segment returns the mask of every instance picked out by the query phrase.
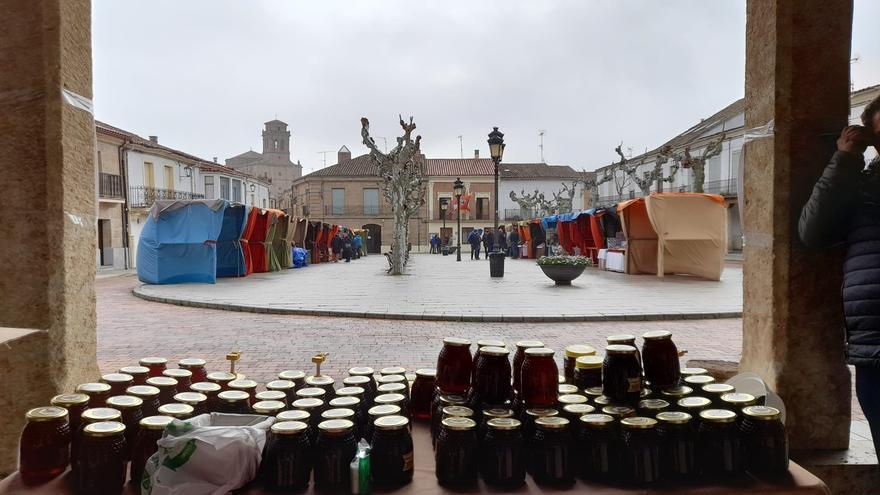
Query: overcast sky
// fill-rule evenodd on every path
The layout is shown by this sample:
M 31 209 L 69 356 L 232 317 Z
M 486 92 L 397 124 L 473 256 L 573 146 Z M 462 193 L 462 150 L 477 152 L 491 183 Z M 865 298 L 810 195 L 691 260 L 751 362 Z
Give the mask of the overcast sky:
M 260 152 L 262 123 L 277 117 L 291 125 L 293 161 L 301 160 L 306 173 L 323 166 L 322 151 L 328 150 L 327 165 L 335 163 L 335 151 L 346 144 L 355 156 L 366 152 L 360 141 L 360 116 L 370 117 L 373 136 L 385 136 L 390 148 L 399 132 L 397 114 L 414 115 L 428 157 L 460 157 L 459 134 L 467 157 L 477 148 L 488 157 L 486 135 L 494 124 L 505 133 L 505 162 L 540 162 L 539 130 L 545 130 L 545 161 L 591 170 L 614 160 L 614 148 L 621 140 L 636 153 L 656 146 L 744 95 L 745 1 L 653 0 L 490 1 L 454 0 L 423 2 L 380 0 L 370 1 L 94 0 L 93 7 L 94 98 L 97 118 L 144 136 L 158 135 L 161 143 L 206 158 L 227 158 L 252 148 Z M 880 83 L 880 44 L 876 32 L 880 1 L 856 0 L 853 53 L 861 58 L 852 66 L 855 88 Z

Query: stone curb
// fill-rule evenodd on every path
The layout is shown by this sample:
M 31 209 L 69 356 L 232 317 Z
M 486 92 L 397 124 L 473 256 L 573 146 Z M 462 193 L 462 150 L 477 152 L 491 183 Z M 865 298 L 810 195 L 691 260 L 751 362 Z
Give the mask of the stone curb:
M 639 321 L 656 321 L 710 319 L 741 318 L 742 312 L 670 313 L 565 315 L 530 316 L 490 315 L 477 315 L 427 314 L 405 313 L 344 311 L 262 307 L 225 303 L 203 302 L 154 296 L 140 292 L 140 286 L 131 290 L 134 296 L 144 300 L 187 307 L 266 314 L 312 316 L 398 320 L 425 321 L 499 322 L 536 323 L 563 322 Z

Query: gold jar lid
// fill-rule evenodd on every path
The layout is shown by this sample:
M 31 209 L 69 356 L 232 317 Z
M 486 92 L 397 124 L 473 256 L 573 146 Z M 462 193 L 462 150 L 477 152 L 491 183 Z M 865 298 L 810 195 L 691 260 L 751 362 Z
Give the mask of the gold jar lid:
M 650 331 L 643 334 L 642 337 L 645 340 L 654 340 L 671 339 L 672 333 L 668 331 L 664 330 L 657 330 L 653 331 Z
M 292 421 L 276 421 L 271 427 L 271 433 L 278 435 L 294 435 L 299 434 L 307 430 L 308 426 L 305 422 L 290 420 Z
M 371 367 L 353 367 L 349 369 L 349 376 L 364 376 L 371 377 L 375 374 L 375 370 Z
M 90 382 L 81 384 L 76 387 L 76 393 L 84 393 L 88 395 L 95 394 L 99 394 L 108 393 L 111 389 L 110 385 L 106 383 L 94 382 Z
M 691 394 L 694 390 L 690 387 L 686 386 L 678 386 L 669 389 L 663 390 L 660 392 L 662 396 L 678 399 Z
M 142 429 L 157 430 L 164 430 L 166 426 L 172 422 L 174 418 L 170 416 L 165 416 L 157 415 L 155 416 L 149 416 L 144 418 L 139 421 L 139 424 Z
M 48 406 L 42 406 L 44 407 L 39 407 L 28 410 L 26 414 L 26 418 L 28 422 L 39 422 L 59 420 L 67 420 L 68 416 L 68 410 L 62 407 Z
M 233 403 L 243 401 L 247 401 L 250 397 L 248 393 L 240 390 L 228 390 L 226 391 L 220 392 L 217 396 L 219 400 L 226 402 Z
M 306 379 L 305 378 L 306 375 L 304 371 L 298 370 L 285 370 L 278 373 L 277 378 L 281 380 L 285 380 L 294 381 Z
M 471 417 L 473 417 L 474 412 L 471 408 L 463 406 L 447 406 L 442 409 L 442 415 L 446 416 Z
M 554 356 L 554 350 L 544 347 L 535 347 L 533 348 L 529 348 L 525 350 L 526 356 L 541 357 L 550 357 Z
M 539 428 L 547 430 L 550 429 L 561 429 L 565 428 L 569 425 L 569 421 L 565 418 L 560 416 L 546 416 L 535 419 L 535 426 Z
M 380 369 L 379 374 L 383 376 L 394 375 L 406 375 L 406 369 L 402 367 L 398 366 L 390 366 L 392 367 L 387 367 Z M 468 344 L 469 346 L 469 341 Z
M 365 386 L 371 382 L 371 378 L 367 376 L 361 375 L 355 375 L 344 378 L 342 383 L 347 386 Z
M 190 405 L 182 403 L 169 403 L 163 405 L 158 408 L 158 412 L 162 415 L 169 416 L 180 419 L 190 418 L 194 412 L 194 408 Z
M 309 412 L 302 410 L 290 410 L 282 411 L 276 414 L 276 421 L 297 421 L 308 422 L 311 416 Z
M 203 367 L 207 365 L 206 360 L 199 358 L 185 358 L 178 361 L 178 366 L 182 368 Z
M 440 402 L 447 405 L 466 405 L 467 403 L 466 398 L 460 395 L 452 394 L 444 394 L 439 397 Z
M 294 389 L 296 384 L 292 381 L 284 379 L 284 380 L 280 379 L 271 381 L 266 384 L 266 390 L 276 390 L 278 391 Z
M 493 346 L 487 346 L 489 347 L 484 347 L 479 350 L 481 354 L 489 356 L 508 356 L 510 352 L 509 350 L 503 347 Z
M 121 419 L 121 412 L 115 408 L 101 407 L 99 408 L 93 408 L 85 410 L 82 414 L 81 417 L 83 421 L 88 423 L 104 421 L 113 421 Z
M 597 406 L 603 406 L 601 407 L 607 406 L 611 404 L 611 402 L 610 398 L 604 395 L 600 395 L 600 396 L 594 398 L 593 401 Z
M 680 399 L 677 403 L 678 407 L 688 410 L 695 409 L 702 409 L 710 406 L 712 401 L 707 398 L 703 397 L 694 396 L 692 397 L 687 397 Z
M 376 381 L 379 384 L 400 383 L 404 383 L 407 381 L 404 375 L 392 374 L 394 375 L 382 375 L 377 378 Z
M 669 402 L 661 399 L 643 399 L 638 402 L 638 409 L 643 409 L 653 411 L 660 411 L 669 407 Z
M 354 425 L 352 421 L 345 419 L 333 419 L 320 422 L 318 425 L 319 430 L 323 433 L 334 435 L 344 434 L 350 431 Z
M 295 392 L 296 396 L 302 398 L 323 398 L 326 394 L 326 390 L 318 387 L 308 387 L 299 389 Z
M 110 373 L 101 376 L 101 381 L 108 384 L 117 383 L 127 383 L 131 382 L 135 379 L 132 375 L 124 373 Z
M 526 415 L 535 418 L 553 416 L 559 415 L 557 409 L 547 408 L 531 408 L 525 410 Z
M 579 394 L 579 389 L 575 385 L 567 384 L 558 384 L 558 394 L 562 395 Z
M 477 341 L 478 349 L 485 347 L 499 347 L 504 348 L 505 344 L 503 341 L 495 339 L 483 339 Z
M 336 397 L 350 397 L 357 398 L 363 396 L 366 392 L 364 388 L 359 386 L 347 386 L 336 390 Z
M 410 421 L 405 417 L 398 415 L 389 415 L 387 416 L 381 416 L 374 421 L 374 425 L 376 429 L 385 431 L 392 430 L 400 430 L 406 428 Z
M 637 348 L 633 346 L 620 344 L 613 344 L 605 347 L 606 354 L 623 355 L 635 355 L 637 352 Z
M 742 407 L 746 406 L 755 405 L 757 400 L 755 396 L 747 393 L 728 393 L 721 396 L 721 401 L 725 403 L 733 406 Z
M 575 364 L 575 369 L 601 369 L 603 365 L 603 358 L 593 355 L 589 355 L 587 356 L 581 356 L 576 359 Z
M 707 394 L 718 395 L 722 395 L 735 392 L 735 388 L 731 385 L 724 383 L 713 383 L 705 385 L 700 389 Z
M 534 340 L 523 340 L 516 342 L 516 348 L 524 350 L 530 348 L 544 348 L 544 343 L 540 341 Z
M 621 420 L 621 425 L 626 428 L 631 429 L 647 429 L 654 428 L 657 424 L 657 420 L 652 418 L 642 417 L 629 417 Z
M 87 394 L 77 393 L 71 394 L 61 394 L 53 397 L 50 402 L 52 406 L 67 407 L 71 407 L 83 405 L 89 402 L 89 397 Z
M 606 414 L 585 414 L 579 418 L 579 420 L 583 426 L 596 427 L 609 427 L 614 424 L 615 419 L 611 416 Z
M 294 401 L 290 406 L 296 409 L 310 410 L 322 407 L 325 401 L 315 398 L 302 398 Z
M 159 388 L 168 388 L 177 387 L 178 383 L 176 379 L 164 376 L 160 376 L 158 377 L 152 377 L 147 379 L 146 382 L 149 385 Z
M 482 416 L 485 418 L 510 418 L 514 416 L 514 411 L 506 408 L 489 408 L 482 411 Z
M 206 375 L 206 379 L 212 382 L 230 382 L 237 379 L 238 377 L 237 375 L 232 373 L 226 372 L 211 372 Z
M 486 424 L 490 429 L 497 430 L 507 431 L 519 429 L 521 426 L 521 421 L 511 417 L 497 417 L 487 421 Z
M 252 404 L 252 408 L 255 414 L 275 415 L 285 409 L 286 407 L 285 403 L 277 400 L 261 400 Z
M 602 408 L 602 412 L 613 417 L 618 418 L 622 418 L 635 417 L 636 413 L 635 409 L 628 406 L 610 405 Z
M 211 382 L 198 382 L 191 384 L 190 389 L 191 391 L 208 395 L 214 394 L 220 391 L 222 388 L 219 384 Z
M 578 404 L 569 404 L 563 407 L 563 412 L 572 415 L 581 416 L 587 414 L 593 413 L 596 409 L 592 406 L 584 403 Z
M 636 336 L 629 334 L 619 334 L 606 337 L 607 344 L 632 344 L 635 342 Z
M 173 378 L 178 380 L 183 379 L 191 379 L 193 375 L 192 371 L 187 369 L 177 368 L 171 368 L 165 370 L 162 372 L 163 376 Z
M 333 399 L 329 401 L 329 406 L 333 408 L 342 408 L 355 409 L 359 406 L 361 401 L 358 397 L 352 396 L 341 396 Z
M 455 416 L 454 416 L 443 419 L 441 422 L 442 426 L 450 430 L 457 431 L 464 431 L 471 430 L 477 425 L 472 419 L 465 417 Z
M 715 379 L 708 375 L 692 375 L 684 378 L 684 381 L 689 385 L 696 387 L 701 387 L 705 385 L 714 383 Z
M 656 419 L 665 423 L 678 424 L 685 424 L 691 421 L 693 417 L 691 414 L 685 412 L 673 411 L 665 411 L 657 414 Z
M 443 339 L 444 345 L 453 346 L 465 346 L 469 347 L 472 343 L 468 340 L 463 338 L 452 337 L 448 337 Z
M 144 375 L 149 373 L 149 368 L 142 366 L 129 366 L 123 367 L 119 369 L 119 373 L 127 374 L 132 376 L 139 375 Z
M 249 390 L 256 389 L 258 385 L 256 381 L 248 379 L 237 379 L 229 382 L 227 386 L 232 389 L 243 390 Z
M 372 406 L 368 411 L 368 415 L 372 417 L 384 416 L 389 415 L 396 415 L 400 413 L 401 409 L 399 406 L 391 404 L 385 404 L 387 405 Z
M 564 356 L 571 358 L 576 358 L 584 356 L 592 356 L 596 354 L 596 350 L 592 346 L 576 344 L 565 347 L 564 352 Z
M 405 401 L 405 396 L 401 394 L 397 393 L 389 393 L 387 394 L 382 394 L 375 397 L 374 403 L 378 405 L 387 404 L 396 404 Z
M 345 408 L 335 408 L 333 409 L 329 409 L 322 412 L 321 417 L 326 420 L 339 419 L 348 419 L 352 418 L 355 414 L 353 410 Z
M 162 357 L 158 357 L 152 356 L 154 357 L 144 357 L 139 360 L 139 364 L 146 367 L 158 365 L 163 365 L 167 364 L 167 359 Z
M 116 421 L 98 421 L 100 422 L 90 423 L 84 427 L 84 435 L 91 437 L 109 437 L 124 434 L 126 428 L 123 423 Z
M 591 397 L 598 397 L 603 395 L 603 387 L 599 386 L 597 387 L 592 387 L 588 388 L 583 391 L 586 396 Z
M 588 400 L 585 396 L 576 394 L 566 394 L 558 397 L 558 401 L 562 406 L 573 404 L 584 404 L 588 402 Z
M 407 385 L 403 383 L 385 383 L 377 387 L 377 392 L 380 394 L 398 393 L 404 395 L 407 389 Z
M 208 397 L 204 394 L 197 392 L 182 392 L 174 395 L 173 399 L 177 402 L 194 406 L 201 404 L 203 402 L 207 401 Z
M 149 385 L 137 385 L 126 388 L 126 394 L 136 396 L 142 398 L 152 398 L 160 394 L 160 390 L 156 387 Z
M 324 387 L 331 386 L 336 382 L 332 377 L 325 375 L 320 376 L 310 376 L 305 379 L 306 385 L 313 387 Z
M 130 395 L 122 395 L 118 396 L 114 396 L 107 399 L 106 404 L 111 407 L 119 410 L 126 409 L 131 409 L 141 407 L 143 403 L 143 399 Z
M 708 409 L 700 412 L 699 415 L 702 420 L 717 423 L 727 423 L 734 422 L 737 416 L 735 412 L 724 409 Z
M 254 397 L 256 401 L 286 401 L 287 396 L 284 392 L 277 390 L 267 390 L 257 393 Z
M 417 377 L 436 378 L 436 369 L 428 368 L 423 368 L 421 369 L 416 369 L 415 373 Z
M 743 414 L 754 419 L 772 421 L 780 419 L 781 415 L 780 410 L 769 406 L 759 406 L 748 406 L 742 409 Z
M 707 375 L 709 374 L 707 369 L 699 367 L 684 367 L 686 368 L 681 368 L 680 372 L 681 376 L 688 376 Z

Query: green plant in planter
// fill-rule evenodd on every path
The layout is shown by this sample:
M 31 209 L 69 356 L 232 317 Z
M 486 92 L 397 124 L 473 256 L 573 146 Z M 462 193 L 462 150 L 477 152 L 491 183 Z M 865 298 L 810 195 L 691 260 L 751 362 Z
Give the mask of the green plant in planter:
M 590 257 L 580 256 L 559 255 L 555 256 L 542 256 L 537 260 L 537 264 L 541 266 L 560 266 L 583 267 L 587 267 L 592 266 L 592 261 Z

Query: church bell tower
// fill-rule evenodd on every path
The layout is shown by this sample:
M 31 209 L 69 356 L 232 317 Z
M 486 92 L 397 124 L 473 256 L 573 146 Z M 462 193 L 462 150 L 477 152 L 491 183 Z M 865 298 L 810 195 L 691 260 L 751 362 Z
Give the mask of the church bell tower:
M 284 162 L 289 162 L 290 152 L 290 132 L 286 123 L 276 119 L 265 123 L 265 127 L 262 133 L 263 143 L 263 155 L 267 158 L 279 158 Z

